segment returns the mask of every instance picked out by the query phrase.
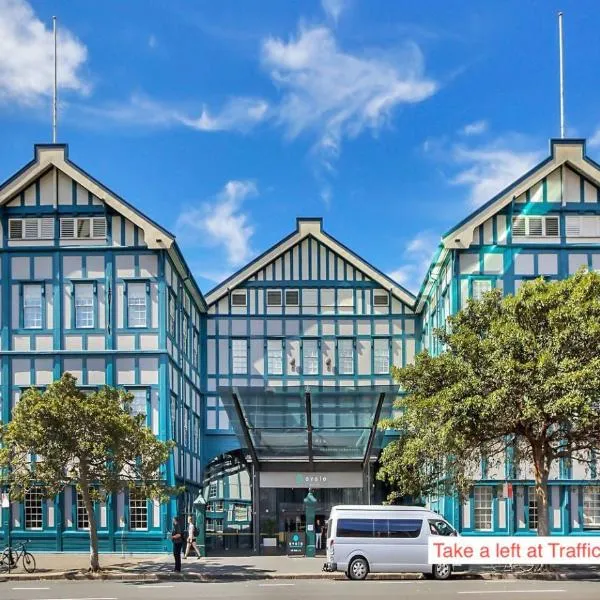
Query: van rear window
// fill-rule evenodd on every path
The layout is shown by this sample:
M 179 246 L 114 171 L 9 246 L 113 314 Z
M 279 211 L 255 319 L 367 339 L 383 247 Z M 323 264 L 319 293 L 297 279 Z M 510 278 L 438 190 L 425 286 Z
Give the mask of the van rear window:
M 417 538 L 420 534 L 423 519 L 339 519 L 337 526 L 337 537 L 386 538 Z

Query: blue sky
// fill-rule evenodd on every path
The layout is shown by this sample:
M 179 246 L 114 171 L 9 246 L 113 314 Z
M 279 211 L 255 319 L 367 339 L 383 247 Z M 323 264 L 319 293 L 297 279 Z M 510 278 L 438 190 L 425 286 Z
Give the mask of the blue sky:
M 87 2 L 0 0 L 0 175 L 4 180 L 32 157 L 32 144 L 51 141 L 52 14 L 59 16 L 60 112 L 58 142 L 68 142 L 72 159 L 175 234 L 204 291 L 293 230 L 296 216 L 323 216 L 325 230 L 415 292 L 441 233 L 548 154 L 548 139 L 558 135 L 558 81 L 557 10 L 565 11 L 567 135 L 588 138 L 588 153 L 600 157 L 600 112 L 596 75 L 600 70 L 600 45 L 597 40 L 600 4 L 593 0 L 446 1 L 334 0 L 311 1 L 245 0 L 148 2 L 144 0 Z

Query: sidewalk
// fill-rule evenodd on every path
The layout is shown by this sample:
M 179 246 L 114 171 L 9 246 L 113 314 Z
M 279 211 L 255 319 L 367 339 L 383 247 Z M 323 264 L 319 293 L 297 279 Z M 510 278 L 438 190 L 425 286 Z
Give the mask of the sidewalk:
M 231 581 L 257 579 L 346 579 L 342 573 L 326 573 L 321 570 L 324 562 L 324 557 L 310 558 L 294 558 L 283 556 L 213 557 L 199 559 L 193 558 L 182 560 L 183 570 L 181 574 L 173 573 L 173 560 L 170 554 L 134 554 L 130 555 L 106 554 L 100 556 L 102 572 L 96 575 L 88 574 L 89 558 L 87 554 L 36 554 L 37 571 L 29 575 L 20 568 L 10 574 L 0 573 L 0 581 L 55 579 L 92 579 L 137 580 L 155 581 L 167 579 L 179 579 L 202 582 Z M 531 579 L 562 580 L 571 579 L 600 581 L 600 566 L 582 566 L 563 568 L 558 571 L 543 573 L 488 572 L 483 569 L 477 568 L 459 577 L 478 579 Z M 370 575 L 369 579 L 420 579 L 422 574 L 382 574 Z

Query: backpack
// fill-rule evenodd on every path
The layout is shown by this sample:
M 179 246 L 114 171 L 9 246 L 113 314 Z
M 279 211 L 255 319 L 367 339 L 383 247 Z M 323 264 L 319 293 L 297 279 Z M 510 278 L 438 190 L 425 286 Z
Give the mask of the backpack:
M 194 538 L 197 538 L 199 534 L 199 531 L 196 525 L 194 525 L 193 534 Z

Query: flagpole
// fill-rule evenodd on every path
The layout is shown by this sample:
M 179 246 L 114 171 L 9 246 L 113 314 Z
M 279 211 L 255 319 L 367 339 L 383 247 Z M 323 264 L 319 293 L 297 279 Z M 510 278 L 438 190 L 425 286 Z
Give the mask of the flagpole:
M 560 137 L 565 138 L 565 125 L 564 102 L 564 54 L 563 31 L 563 12 L 558 12 L 559 38 L 559 55 L 560 99 Z
M 57 96 L 58 92 L 57 75 L 57 39 L 56 18 L 57 17 L 53 16 L 53 27 L 54 49 L 54 71 L 53 94 L 52 138 L 52 141 L 55 145 L 57 138 Z

